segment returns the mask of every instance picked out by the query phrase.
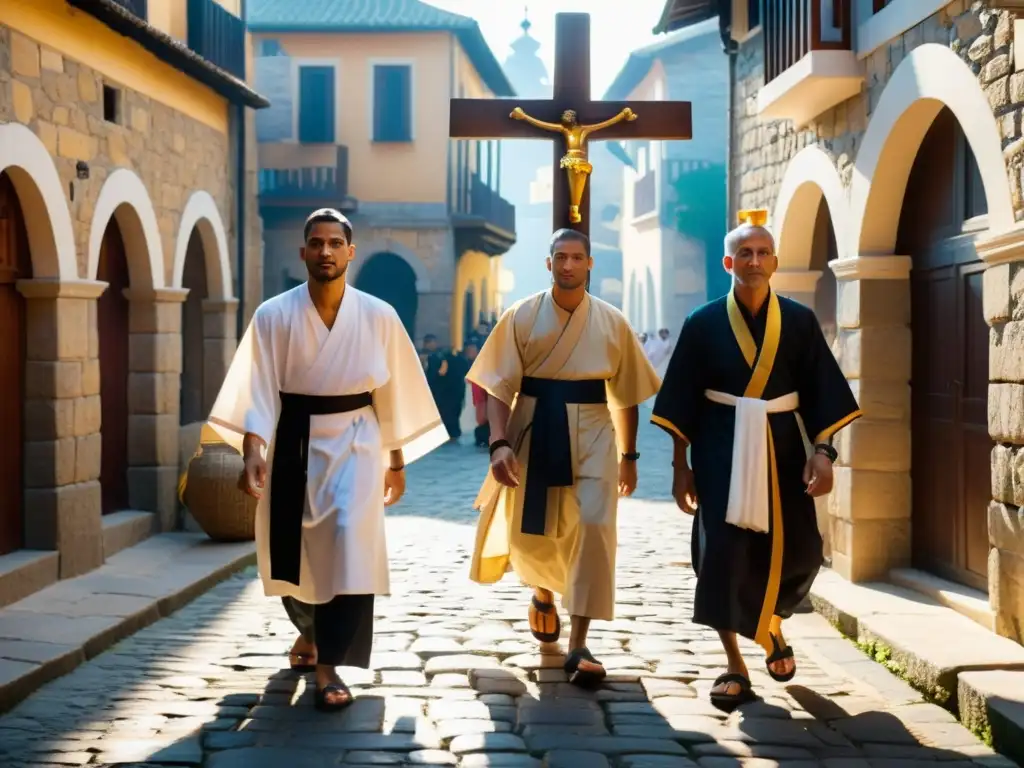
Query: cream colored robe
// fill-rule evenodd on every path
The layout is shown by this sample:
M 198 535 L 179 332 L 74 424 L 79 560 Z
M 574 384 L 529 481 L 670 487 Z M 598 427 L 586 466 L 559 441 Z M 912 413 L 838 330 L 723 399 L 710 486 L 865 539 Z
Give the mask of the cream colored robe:
M 390 594 L 390 585 L 385 531 L 384 472 L 391 450 L 403 449 L 407 465 L 448 440 L 413 344 L 393 307 L 381 300 L 347 285 L 333 329 L 326 328 L 310 297 L 307 282 L 264 302 L 256 311 L 234 357 L 208 421 L 226 442 L 240 450 L 243 436 L 252 432 L 267 442 L 268 478 L 256 511 L 256 540 L 259 571 L 266 596 L 290 596 L 309 604 L 323 604 L 342 594 Z M 282 392 L 326 396 L 372 392 L 374 405 L 356 411 L 312 416 L 309 434 L 307 496 L 304 510 L 299 586 L 270 577 L 270 516 L 275 436 Z
M 475 504 L 481 512 L 470 578 L 481 583 L 495 583 L 511 568 L 524 583 L 561 594 L 563 607 L 571 614 L 604 620 L 613 619 L 617 536 L 616 521 L 619 453 L 609 409 L 624 409 L 637 405 L 657 393 L 661 383 L 625 317 L 614 307 L 588 294 L 572 314 L 556 305 L 549 290 L 517 302 L 504 313 L 489 336 L 466 378 L 513 408 L 506 433 L 520 464 L 520 485 L 516 490 L 499 485 L 489 471 Z M 523 376 L 566 380 L 605 379 L 608 404 L 567 404 L 575 486 L 549 489 L 545 537 L 521 533 L 524 491 L 529 473 L 528 460 L 534 398 L 518 395 Z

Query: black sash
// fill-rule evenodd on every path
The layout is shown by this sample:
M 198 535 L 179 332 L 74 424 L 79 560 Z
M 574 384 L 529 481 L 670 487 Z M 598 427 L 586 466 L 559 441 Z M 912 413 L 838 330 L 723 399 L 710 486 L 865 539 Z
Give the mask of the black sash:
M 526 534 L 545 535 L 547 490 L 553 487 L 571 487 L 574 483 L 567 404 L 600 404 L 608 402 L 604 379 L 574 380 L 560 380 L 523 377 L 520 393 L 536 399 L 528 458 L 521 531 Z
M 372 405 L 372 395 L 368 392 L 356 394 L 332 396 L 316 396 L 281 392 L 281 412 L 275 435 L 273 463 L 271 472 L 270 537 L 271 578 L 299 586 L 302 539 L 302 524 L 306 499 L 308 450 L 311 416 L 349 412 Z

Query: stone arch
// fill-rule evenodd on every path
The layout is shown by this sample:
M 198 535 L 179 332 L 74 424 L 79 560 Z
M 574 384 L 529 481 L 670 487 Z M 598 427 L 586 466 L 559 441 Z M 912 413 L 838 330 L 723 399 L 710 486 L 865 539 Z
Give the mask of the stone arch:
M 72 281 L 78 279 L 74 230 L 63 187 L 58 172 L 46 147 L 32 131 L 20 123 L 0 123 L 0 172 L 6 172 L 11 179 L 23 210 L 32 262 L 32 271 L 35 278 L 56 278 L 63 281 Z
M 349 269 L 349 284 L 355 284 L 360 270 L 374 254 L 385 252 L 394 254 L 400 257 L 409 264 L 416 276 L 416 289 L 418 293 L 429 293 L 431 288 L 431 282 L 428 269 L 420 257 L 412 250 L 396 240 L 387 238 L 364 242 L 356 241 L 357 250 L 356 256 Z
M 970 69 L 955 53 L 940 44 L 925 44 L 913 50 L 896 69 L 884 90 L 870 120 L 854 165 L 850 199 L 850 221 L 852 225 L 844 247 L 840 245 L 840 258 L 877 254 L 893 254 L 906 185 L 921 142 L 942 107 L 948 107 L 959 122 L 978 163 L 988 205 L 989 231 L 998 232 L 1010 229 L 1014 223 L 1013 208 L 998 126 L 987 98 Z
M 822 200 L 826 203 L 842 258 L 848 221 L 848 205 L 841 179 L 831 158 L 818 147 L 808 146 L 796 154 L 787 165 L 773 213 L 772 222 L 779 259 L 779 270 L 809 270 L 812 261 L 815 220 L 809 213 L 818 210 Z
M 100 192 L 90 227 L 88 251 L 88 279 L 95 281 L 99 264 L 101 245 L 109 221 L 115 216 L 122 234 L 128 258 L 130 279 L 133 289 L 162 289 L 165 285 L 162 244 L 157 218 L 152 201 L 141 178 L 130 169 L 120 168 L 109 175 Z
M 181 217 L 176 240 L 171 282 L 172 287 L 181 288 L 184 274 L 186 254 L 193 229 L 198 229 L 206 261 L 207 282 L 209 298 L 224 301 L 232 298 L 232 280 L 229 259 L 229 249 L 225 228 L 213 197 L 207 191 L 199 190 L 192 194 L 187 203 Z

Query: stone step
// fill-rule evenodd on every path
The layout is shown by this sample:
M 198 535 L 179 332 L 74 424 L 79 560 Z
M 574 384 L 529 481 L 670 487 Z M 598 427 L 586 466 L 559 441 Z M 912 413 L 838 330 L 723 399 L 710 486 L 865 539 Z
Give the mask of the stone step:
M 224 544 L 211 542 L 204 534 L 177 532 L 151 537 L 108 558 L 103 566 L 76 578 L 62 580 L 0 610 L 0 713 L 5 712 L 45 683 L 63 675 L 143 627 L 174 612 L 229 575 L 255 562 L 255 546 L 250 542 Z
M 961 722 L 990 744 L 995 750 L 1019 763 L 1024 765 L 1024 672 L 987 671 L 963 672 L 958 679 L 958 702 Z

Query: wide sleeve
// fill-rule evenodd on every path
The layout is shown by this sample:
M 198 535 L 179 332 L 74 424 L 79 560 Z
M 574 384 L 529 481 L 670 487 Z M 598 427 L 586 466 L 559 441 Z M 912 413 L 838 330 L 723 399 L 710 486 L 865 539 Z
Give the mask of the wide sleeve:
M 448 441 L 450 437 L 442 422 L 417 352 L 397 314 L 387 313 L 384 323 L 384 350 L 389 376 L 387 382 L 373 392 L 373 402 L 380 429 L 385 462 L 389 460 L 389 451 L 403 449 L 406 464 L 414 461 Z
M 829 348 L 817 320 L 812 318 L 809 333 L 810 340 L 798 391 L 800 404 L 799 411 L 809 438 L 816 444 L 828 442 L 836 432 L 863 415 L 849 385 L 836 359 Z
M 669 360 L 662 385 L 654 404 L 651 422 L 678 438 L 690 443 L 697 439 L 699 415 L 702 404 L 704 386 L 701 375 L 705 362 L 701 350 L 701 338 L 692 315 L 683 323 L 676 346 Z
M 515 307 L 511 307 L 503 313 L 490 333 L 465 378 L 478 386 L 494 397 L 511 406 L 520 389 L 524 373 L 522 359 L 517 342 L 515 324 Z
M 607 380 L 606 387 L 609 409 L 619 410 L 633 407 L 656 395 L 660 388 L 661 382 L 644 349 L 629 325 L 624 319 L 618 323 L 618 332 L 619 362 L 614 374 Z
M 226 442 L 241 451 L 242 438 L 249 432 L 256 435 L 269 445 L 275 431 L 279 414 L 279 378 L 273 351 L 271 318 L 264 313 L 256 312 L 237 348 L 209 417 L 208 422 Z

